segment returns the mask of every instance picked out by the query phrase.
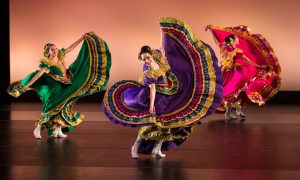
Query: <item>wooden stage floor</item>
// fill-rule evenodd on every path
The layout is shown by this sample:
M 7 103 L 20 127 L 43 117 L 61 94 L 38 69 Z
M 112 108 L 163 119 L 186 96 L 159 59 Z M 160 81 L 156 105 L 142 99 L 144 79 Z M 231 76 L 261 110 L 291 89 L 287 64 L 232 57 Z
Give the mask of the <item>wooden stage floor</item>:
M 86 117 L 85 121 L 72 132 L 65 139 L 61 138 L 57 139 L 49 137 L 43 132 L 43 140 L 34 139 L 32 132 L 34 128 L 34 123 L 39 115 L 41 108 L 41 104 L 35 103 L 15 103 L 10 106 L 0 106 L 0 179 L 19 180 L 57 180 L 61 179 L 68 180 L 84 179 L 89 180 L 93 179 L 152 180 L 190 180 L 239 180 L 289 180 L 300 179 L 300 106 L 280 106 L 272 105 L 260 108 L 250 105 L 245 111 L 248 116 L 246 121 L 225 121 L 222 115 L 215 114 L 202 120 L 202 124 L 196 127 L 194 132 L 186 142 L 177 149 L 168 152 L 165 159 L 154 160 L 151 156 L 141 156 L 140 160 L 130 159 L 130 148 L 136 138 L 138 129 L 122 127 L 109 122 L 101 111 L 101 104 L 87 104 L 81 103 L 77 107 Z

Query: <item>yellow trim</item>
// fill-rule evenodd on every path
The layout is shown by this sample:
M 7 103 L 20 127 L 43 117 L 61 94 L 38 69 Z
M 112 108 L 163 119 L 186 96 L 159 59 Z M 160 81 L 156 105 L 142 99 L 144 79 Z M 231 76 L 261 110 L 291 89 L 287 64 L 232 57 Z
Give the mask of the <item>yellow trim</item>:
M 29 90 L 34 90 L 31 88 L 25 89 L 21 86 L 20 82 L 21 84 L 21 80 L 17 80 L 19 81 L 15 81 L 13 82 L 7 87 L 6 92 L 10 95 L 16 98 L 18 98 L 21 94 L 18 92 L 12 93 L 11 90 L 18 88 L 23 90 L 25 92 Z
M 210 92 L 205 104 L 204 103 L 203 107 L 199 113 L 188 121 L 184 121 L 184 123 L 178 122 L 180 123 L 173 123 L 171 124 L 175 124 L 175 126 L 181 126 L 181 124 L 189 124 L 200 119 L 203 115 L 205 115 L 207 111 L 211 105 L 213 101 L 211 100 L 214 96 L 215 90 L 215 81 L 216 76 L 214 70 L 212 61 L 210 51 L 204 44 L 200 43 L 197 39 L 193 39 L 194 42 L 199 42 L 197 43 L 200 48 L 202 48 L 206 55 L 205 54 L 208 66 L 208 72 L 211 78 L 210 81 L 209 90 Z M 190 99 L 186 105 L 179 109 L 171 113 L 167 114 L 163 114 L 157 117 L 158 120 L 159 118 L 160 117 L 164 117 L 172 115 L 179 112 L 180 111 L 185 108 L 190 104 L 193 99 L 194 98 L 190 98 Z M 176 37 L 168 33 L 168 35 L 170 35 L 176 40 L 186 49 Z M 163 126 L 159 121 L 158 124 L 160 127 L 170 127 L 168 126 Z M 192 59 L 190 55 L 187 50 L 186 51 L 189 56 L 191 60 Z M 196 50 L 196 52 L 201 59 L 201 56 Z M 195 87 L 193 90 L 193 95 L 195 92 Z M 194 80 L 194 83 L 196 83 L 196 77 Z M 204 89 L 203 87 L 202 92 L 203 94 Z M 193 60 L 192 62 L 193 66 L 194 66 Z M 201 102 L 199 100 L 199 102 L 196 106 Z M 194 75 L 196 74 L 194 71 Z M 202 71 L 203 73 L 203 68 Z M 203 84 L 205 83 L 204 81 Z
M 46 113 L 42 113 L 42 115 L 45 114 L 49 114 L 54 115 L 58 113 L 63 106 L 65 106 L 65 105 L 68 101 L 70 99 L 78 95 L 78 94 L 86 84 L 88 82 L 89 78 L 86 78 L 85 82 L 81 85 L 81 87 L 77 90 L 64 101 L 62 102 L 58 105 L 47 112 Z M 88 64 L 90 64 L 88 73 L 87 77 L 90 77 L 91 71 L 92 62 L 91 64 L 92 58 L 91 51 L 89 51 L 90 57 L 89 55 L 90 59 L 90 63 Z M 89 45 L 89 43 L 87 43 L 89 50 L 91 49 Z M 85 36 L 85 40 L 87 37 L 89 36 Z
M 111 116 L 112 116 L 116 119 L 117 119 L 121 122 L 128 123 L 128 121 L 123 120 L 116 116 L 112 112 L 108 102 L 108 93 L 106 93 L 104 98 L 104 102 L 105 106 L 107 109 L 107 110 Z M 144 120 L 142 121 L 133 123 L 133 122 L 130 124 L 138 125 L 146 123 L 154 123 L 153 119 L 151 118 L 144 118 L 144 117 L 149 115 L 150 114 L 146 114 L 143 116 L 131 116 L 129 117 L 143 118 Z M 115 108 L 119 110 L 117 111 L 121 114 L 124 115 L 121 113 L 120 112 L 119 108 L 115 107 Z M 113 104 L 116 104 L 114 98 L 113 99 Z
M 94 89 L 91 90 L 91 92 L 92 94 L 95 90 L 96 92 L 96 89 L 103 85 L 104 82 L 106 78 L 106 70 L 108 63 L 107 59 L 108 59 L 107 55 L 106 54 L 107 50 L 106 52 L 105 42 L 99 37 L 98 38 L 99 40 L 102 45 L 100 46 L 101 48 L 102 60 L 102 64 L 103 64 L 101 68 L 101 75 L 102 73 L 101 79 L 97 85 L 96 85 Z M 98 55 L 97 53 L 97 57 L 98 59 Z M 97 72 L 98 74 L 98 71 Z
M 261 52 L 262 55 L 266 61 L 269 66 L 270 63 L 271 65 L 269 56 L 266 54 L 265 50 L 261 51 L 261 49 L 263 49 L 260 45 L 261 43 L 257 41 L 258 40 L 252 37 L 253 34 L 252 31 L 249 27 L 242 25 L 239 26 L 241 29 L 244 28 L 248 31 L 244 32 L 243 33 L 238 30 L 236 30 L 231 27 L 221 28 L 217 26 L 210 25 L 208 26 L 210 30 L 214 29 L 223 31 L 231 33 L 235 33 L 240 36 L 253 43 L 254 43 L 258 51 Z M 278 76 L 279 79 L 281 80 L 281 68 L 279 64 L 278 59 L 275 55 L 273 48 L 271 47 L 269 43 L 263 35 L 259 34 L 254 34 L 257 36 L 263 41 L 267 48 L 270 52 L 269 54 L 271 55 L 274 60 L 274 64 L 275 64 L 277 68 L 277 72 L 272 72 L 273 77 Z M 277 82 L 277 87 L 264 99 L 267 100 L 269 99 L 278 92 L 281 85 L 281 81 L 278 81 Z M 215 36 L 213 32 L 213 36 Z
M 210 52 L 209 48 L 203 44 L 197 39 L 190 29 L 188 25 L 183 22 L 177 19 L 169 18 L 160 18 L 160 22 L 170 22 L 178 24 L 182 24 L 180 25 L 186 28 L 186 29 L 189 33 L 193 41 L 201 48 L 202 48 L 205 54 L 207 63 L 208 65 L 208 72 L 211 78 L 210 80 L 209 91 L 209 95 L 203 107 L 200 112 L 195 116 L 189 120 L 182 122 L 177 123 L 173 123 L 172 122 L 170 126 L 165 126 L 160 123 L 162 122 L 156 122 L 156 125 L 163 128 L 178 127 L 180 127 L 191 123 L 199 120 L 202 116 L 206 114 L 207 111 L 212 104 L 215 91 L 216 81 L 216 75 L 214 71 L 213 62 Z M 106 93 L 104 101 L 104 103 L 107 109 L 107 111 L 110 111 L 110 115 L 117 119 L 121 122 L 128 123 L 128 121 L 125 121 L 117 117 L 112 113 L 110 108 L 108 104 L 108 93 Z M 157 117 L 155 121 L 160 117 L 165 117 L 174 114 L 187 107 L 191 101 L 193 99 L 191 98 L 185 106 L 174 112 L 166 114 L 163 114 Z M 153 122 L 153 118 L 146 118 L 148 119 L 144 119 L 142 122 L 134 123 L 130 123 L 136 125 L 140 124 L 144 124 L 144 122 L 152 123 Z M 193 59 L 181 42 L 176 37 L 169 33 L 166 33 L 169 35 L 179 42 L 186 51 L 190 58 L 191 59 Z M 201 56 L 197 50 L 195 52 L 197 53 L 199 58 L 201 58 Z M 194 68 L 195 67 L 194 63 L 192 60 L 191 62 Z M 124 115 L 122 112 L 118 111 L 118 113 Z M 195 92 L 195 87 L 193 90 L 193 95 Z M 202 89 L 202 93 L 203 95 L 204 88 Z M 174 30 L 178 31 L 177 29 L 171 28 Z M 194 84 L 196 80 L 196 78 L 195 77 L 194 80 Z M 113 103 L 116 104 L 114 100 L 113 98 Z M 194 73 L 195 75 L 195 69 L 193 69 Z M 133 117 L 138 117 L 136 116 L 130 116 Z M 114 96 L 114 93 L 111 95 Z M 203 73 L 203 68 L 202 71 Z

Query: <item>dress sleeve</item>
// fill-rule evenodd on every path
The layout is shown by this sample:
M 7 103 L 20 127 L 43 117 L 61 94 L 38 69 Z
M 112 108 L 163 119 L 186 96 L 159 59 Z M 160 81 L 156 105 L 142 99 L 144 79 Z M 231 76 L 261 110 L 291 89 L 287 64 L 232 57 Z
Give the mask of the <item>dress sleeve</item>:
M 43 60 L 41 60 L 39 66 L 40 69 L 49 69 L 49 67 L 48 63 L 47 63 Z
M 65 49 L 63 47 L 61 50 L 62 55 L 65 56 L 66 54 Z
M 166 71 L 170 70 L 170 67 L 167 60 L 167 57 L 166 57 L 162 55 L 160 50 L 156 49 L 158 50 L 154 50 L 152 51 L 153 53 L 154 60 L 157 62 L 160 67 L 161 68 L 165 70 Z
M 237 49 L 236 52 L 236 57 L 239 58 L 240 58 L 244 55 L 242 50 L 241 49 Z
M 165 79 L 165 75 L 164 71 L 159 71 L 161 70 L 155 71 L 153 71 L 149 70 L 144 72 L 144 76 L 143 80 L 145 84 L 162 84 L 160 85 L 166 84 Z
M 156 79 L 155 79 L 151 70 L 147 68 L 148 67 L 144 65 L 143 70 L 143 72 L 140 78 L 141 79 L 142 79 L 145 84 L 150 84 L 155 83 Z
M 224 59 L 226 57 L 227 53 L 226 45 L 223 43 L 222 44 L 220 50 L 221 57 Z
M 154 85 L 157 81 L 157 79 L 153 78 L 151 78 L 144 76 L 143 80 L 145 84 L 153 84 L 154 82 Z
M 58 59 L 62 60 L 62 58 L 63 60 L 66 54 L 66 52 L 64 48 L 63 48 L 61 49 L 60 49 L 57 56 L 58 56 Z

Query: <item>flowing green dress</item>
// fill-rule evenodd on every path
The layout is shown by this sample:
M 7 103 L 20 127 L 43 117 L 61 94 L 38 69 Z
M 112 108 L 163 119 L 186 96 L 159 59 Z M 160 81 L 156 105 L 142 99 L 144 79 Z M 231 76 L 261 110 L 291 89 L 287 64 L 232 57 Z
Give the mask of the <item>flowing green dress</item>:
M 58 57 L 59 63 L 53 63 L 47 59 L 42 59 L 38 68 L 49 70 L 45 73 L 35 82 L 30 86 L 28 90 L 34 90 L 40 98 L 43 104 L 42 113 L 36 123 L 36 125 L 42 125 L 43 128 L 48 129 L 48 134 L 52 135 L 54 128 L 61 124 L 63 132 L 68 132 L 83 121 L 84 115 L 74 109 L 74 105 L 79 98 L 93 94 L 102 91 L 107 84 L 109 77 L 109 73 L 111 65 L 111 55 L 108 46 L 105 41 L 92 32 L 86 34 L 84 41 L 78 56 L 74 63 L 70 65 L 66 72 L 67 76 L 63 76 L 63 68 L 60 62 L 62 62 L 65 57 L 65 50 L 63 49 L 59 50 Z M 12 83 L 8 88 L 8 93 L 14 97 L 18 97 L 26 91 L 23 87 L 40 71 L 38 70 L 27 76 L 22 80 Z

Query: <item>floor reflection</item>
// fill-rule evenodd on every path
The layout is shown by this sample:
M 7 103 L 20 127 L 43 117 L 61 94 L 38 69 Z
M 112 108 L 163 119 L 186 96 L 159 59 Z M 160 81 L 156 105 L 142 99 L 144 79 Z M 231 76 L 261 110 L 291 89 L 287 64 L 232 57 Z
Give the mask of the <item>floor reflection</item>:
M 34 139 L 32 132 L 34 128 L 34 123 L 37 118 L 33 114 L 41 112 L 33 110 L 31 105 L 18 105 L 13 111 L 0 106 L 0 164 L 0 179 L 28 179 L 32 180 L 39 179 L 49 180 L 56 179 L 72 180 L 79 179 L 118 179 L 125 180 L 170 179 L 174 180 L 189 179 L 212 179 L 216 180 L 233 179 L 242 179 L 246 180 L 259 179 L 295 179 L 299 178 L 300 121 L 299 106 L 292 107 L 288 106 L 273 106 L 260 109 L 249 108 L 246 121 L 237 120 L 225 121 L 223 115 L 212 115 L 202 120 L 202 125 L 196 127 L 194 132 L 184 144 L 175 150 L 167 153 L 167 158 L 155 160 L 150 156 L 141 156 L 141 160 L 134 160 L 130 158 L 130 148 L 132 141 L 136 137 L 137 129 L 120 127 L 106 120 L 101 121 L 97 115 L 101 112 L 87 111 L 93 121 L 86 121 L 65 138 L 58 138 L 48 137 L 43 131 L 43 139 L 39 140 Z M 89 106 L 83 106 L 88 110 Z
M 169 179 L 176 180 L 180 180 L 185 179 L 183 174 L 183 170 L 184 166 L 182 162 L 177 161 L 173 161 L 169 159 L 154 159 L 150 158 L 148 159 L 141 159 L 135 160 L 136 162 L 137 176 L 139 180 L 155 179 L 160 180 L 165 180 Z
M 72 168 L 64 168 L 62 167 L 71 166 L 76 166 L 78 163 L 79 155 L 78 148 L 76 144 L 72 139 L 68 138 L 50 138 L 45 142 L 43 142 L 39 140 L 37 140 L 40 155 L 41 159 L 43 165 L 44 164 L 41 169 L 41 176 L 43 180 L 47 180 L 60 179 L 68 177 L 68 178 L 72 179 L 76 178 L 77 174 L 77 172 L 76 171 L 72 171 Z

